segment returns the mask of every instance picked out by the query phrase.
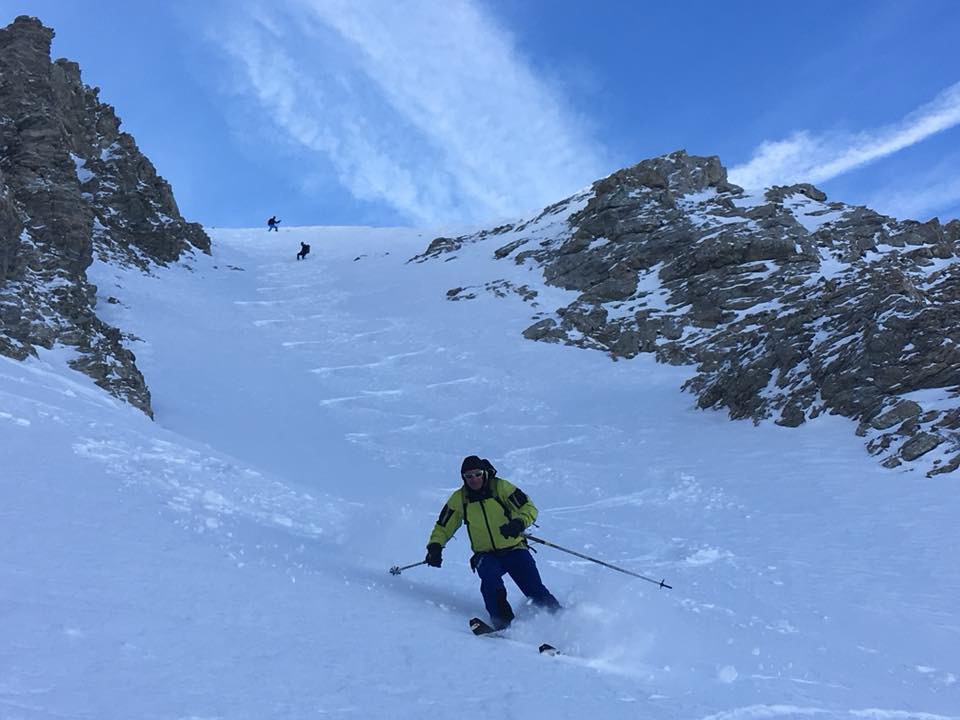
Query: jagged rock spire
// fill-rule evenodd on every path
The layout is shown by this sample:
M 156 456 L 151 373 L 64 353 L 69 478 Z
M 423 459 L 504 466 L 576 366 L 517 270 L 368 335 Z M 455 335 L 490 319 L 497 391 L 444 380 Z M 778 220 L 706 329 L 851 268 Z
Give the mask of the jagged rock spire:
M 98 89 L 83 85 L 78 64 L 63 59 L 51 63 L 50 52 L 54 32 L 35 18 L 21 16 L 0 32 L 0 353 L 22 359 L 39 348 L 65 343 L 78 351 L 71 365 L 92 377 L 101 386 L 150 414 L 150 395 L 132 353 L 124 347 L 121 332 L 100 320 L 95 313 L 96 288 L 87 281 L 86 272 L 94 257 L 146 267 L 173 261 L 192 248 L 209 253 L 210 241 L 199 225 L 183 221 L 167 182 L 160 177 L 129 134 L 120 131 L 120 122 L 112 107 L 98 101 Z

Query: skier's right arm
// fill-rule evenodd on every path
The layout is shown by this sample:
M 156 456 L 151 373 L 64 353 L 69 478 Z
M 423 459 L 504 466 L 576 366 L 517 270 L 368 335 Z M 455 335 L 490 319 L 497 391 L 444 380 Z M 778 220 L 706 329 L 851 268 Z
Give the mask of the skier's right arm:
M 460 493 L 458 489 L 448 500 L 441 511 L 427 544 L 437 543 L 443 546 L 452 538 L 463 522 L 461 503 L 458 502 Z

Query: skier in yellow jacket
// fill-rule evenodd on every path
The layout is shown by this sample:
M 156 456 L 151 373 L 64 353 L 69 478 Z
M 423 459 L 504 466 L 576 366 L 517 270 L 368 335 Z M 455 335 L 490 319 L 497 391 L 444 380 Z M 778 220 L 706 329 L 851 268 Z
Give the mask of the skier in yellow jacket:
M 474 554 L 470 562 L 471 568 L 480 575 L 482 596 L 494 628 L 500 629 L 508 626 L 514 618 L 502 577 L 508 573 L 521 591 L 537 605 L 554 611 L 560 608 L 558 601 L 543 584 L 533 557 L 527 547 L 523 532 L 537 518 L 537 509 L 524 492 L 496 474 L 496 470 L 488 460 L 472 455 L 464 459 L 461 468 L 462 487 L 453 492 L 441 512 L 427 544 L 426 564 L 439 568 L 442 563 L 442 549 L 462 524 L 466 525 Z

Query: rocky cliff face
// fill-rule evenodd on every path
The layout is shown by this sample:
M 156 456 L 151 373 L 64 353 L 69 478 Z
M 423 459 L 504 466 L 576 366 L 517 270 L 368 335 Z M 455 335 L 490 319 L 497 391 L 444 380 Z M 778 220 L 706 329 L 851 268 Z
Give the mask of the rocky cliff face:
M 861 207 L 831 201 L 811 184 L 777 187 L 752 195 L 727 181 L 726 172 L 716 157 L 692 157 L 681 151 L 627 168 L 595 183 L 591 189 L 550 208 L 531 221 L 457 238 L 438 238 L 416 262 L 454 252 L 465 243 L 494 242 L 493 255 L 503 261 L 538 266 L 547 284 L 578 292 L 576 302 L 535 316 L 524 336 L 535 340 L 564 343 L 608 352 L 615 360 L 649 352 L 665 363 L 693 365 L 696 369 L 685 387 L 696 394 L 701 408 L 726 408 L 732 417 L 797 426 L 827 412 L 852 418 L 868 447 L 888 468 L 913 461 L 932 475 L 957 469 L 960 458 L 960 223 L 898 221 Z M 447 294 L 453 301 L 469 295 L 458 289 Z M 533 303 L 536 293 L 525 287 L 520 294 Z M 488 283 L 489 291 L 503 292 L 502 282 Z
M 87 281 L 86 270 L 94 259 L 133 264 L 147 271 L 151 265 L 176 261 L 183 252 L 193 249 L 209 252 L 210 241 L 199 225 L 183 221 L 167 182 L 160 177 L 129 134 L 119 131 L 120 122 L 111 106 L 98 101 L 98 89 L 84 86 L 76 63 L 49 59 L 53 32 L 35 19 L 21 16 L 0 32 L 0 353 L 21 359 L 35 353 L 37 347 L 68 346 L 76 351 L 70 366 L 88 375 L 110 392 L 151 414 L 149 391 L 130 351 L 124 347 L 121 331 L 102 322 L 95 313 L 95 287 Z

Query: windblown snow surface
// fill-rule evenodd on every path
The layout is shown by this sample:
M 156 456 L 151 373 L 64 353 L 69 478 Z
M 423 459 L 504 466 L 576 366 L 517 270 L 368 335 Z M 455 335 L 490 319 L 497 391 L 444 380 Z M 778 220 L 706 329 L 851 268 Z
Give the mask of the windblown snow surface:
M 658 365 L 648 356 L 616 363 L 601 353 L 523 340 L 533 309 L 517 295 L 498 297 L 481 286 L 500 277 L 540 290 L 539 306 L 548 312 L 569 301 L 564 292 L 544 287 L 536 271 L 492 258 L 495 238 L 425 263 L 407 263 L 433 236 L 410 229 L 287 228 L 269 236 L 262 230 L 214 230 L 214 257 L 199 256 L 149 275 L 104 264 L 91 268 L 103 319 L 137 336 L 128 341 L 152 389 L 156 423 L 68 369 L 62 348 L 22 363 L 0 358 L 0 718 L 6 720 L 356 718 L 625 718 L 712 720 L 801 717 L 940 720 L 960 717 L 960 572 L 957 560 L 957 478 L 881 469 L 864 451 L 848 420 L 826 416 L 797 429 L 729 421 L 724 413 L 699 411 L 679 387 L 692 369 Z M 471 636 L 467 618 L 484 614 L 464 530 L 448 545 L 441 570 L 419 566 L 392 577 L 387 568 L 423 560 L 426 539 L 448 493 L 457 486 L 460 459 L 473 452 L 487 458 L 541 508 L 537 536 L 673 585 L 670 591 L 546 547 L 536 555 L 545 582 L 566 608 L 555 617 L 536 613 L 507 581 L 519 619 L 506 640 Z M 447 289 L 474 286 L 477 298 L 450 302 Z M 547 640 L 564 654 L 541 657 L 535 647 Z M 314 249 L 306 262 L 293 259 L 302 239 Z

